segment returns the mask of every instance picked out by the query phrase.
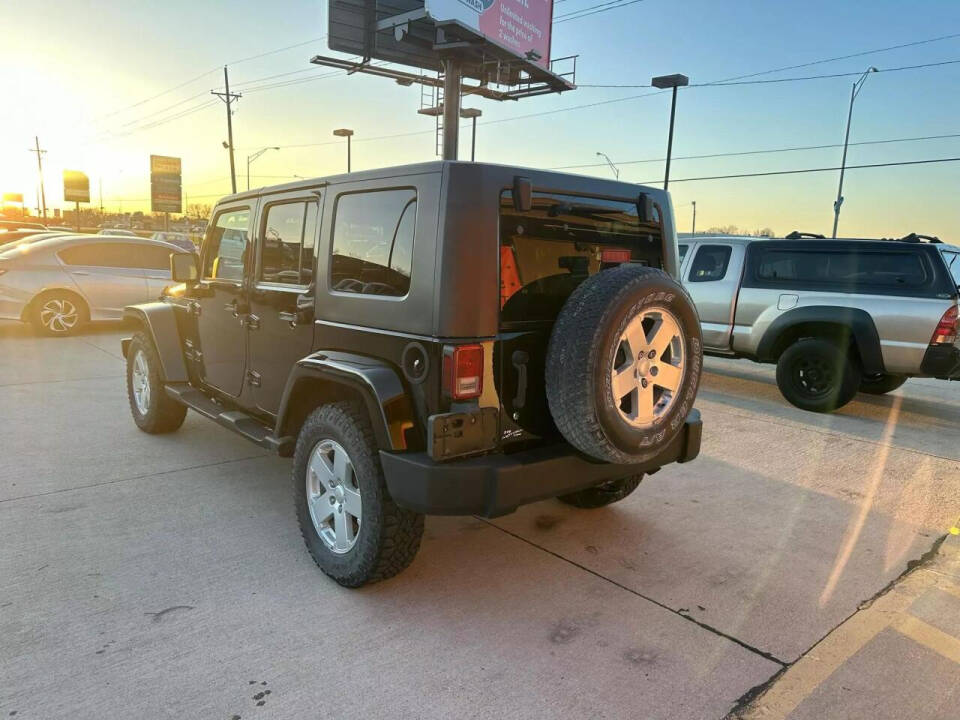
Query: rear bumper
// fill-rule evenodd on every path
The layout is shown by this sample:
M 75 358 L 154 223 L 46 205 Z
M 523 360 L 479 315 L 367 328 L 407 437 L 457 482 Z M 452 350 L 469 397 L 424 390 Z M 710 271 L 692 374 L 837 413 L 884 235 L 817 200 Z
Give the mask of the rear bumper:
M 925 354 L 921 366 L 922 375 L 943 379 L 960 380 L 960 349 L 955 345 L 930 345 Z
M 423 452 L 409 453 L 380 452 L 381 461 L 390 494 L 399 505 L 421 513 L 440 515 L 474 515 L 493 517 L 510 513 L 525 504 L 591 487 L 606 481 L 641 473 L 650 473 L 672 462 L 688 462 L 699 455 L 702 426 L 699 411 L 693 410 L 687 418 L 683 429 L 662 453 L 646 463 L 618 465 L 592 461 L 564 443 L 511 454 L 497 454 L 438 463 Z

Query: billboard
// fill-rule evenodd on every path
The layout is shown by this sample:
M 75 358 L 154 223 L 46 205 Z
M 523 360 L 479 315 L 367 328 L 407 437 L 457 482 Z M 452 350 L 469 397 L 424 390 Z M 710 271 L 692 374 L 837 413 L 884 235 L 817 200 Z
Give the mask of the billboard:
M 90 203 L 89 188 L 89 179 L 85 174 L 79 171 L 69 170 L 64 170 L 63 175 L 63 192 L 64 200 L 68 202 L 81 202 Z
M 182 209 L 181 164 L 181 159 L 177 157 L 150 155 L 151 197 L 151 211 L 181 213 Z
M 3 203 L 14 203 L 23 204 L 23 193 L 4 193 L 2 197 Z
M 549 70 L 553 0 L 425 0 L 425 10 L 435 22 L 457 21 L 476 31 L 487 39 L 504 47 L 518 56 Z

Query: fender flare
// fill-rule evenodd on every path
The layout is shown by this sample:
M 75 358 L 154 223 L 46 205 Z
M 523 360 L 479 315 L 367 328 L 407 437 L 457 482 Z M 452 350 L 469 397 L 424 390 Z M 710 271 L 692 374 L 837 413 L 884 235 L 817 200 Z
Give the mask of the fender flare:
M 291 407 L 296 398 L 299 386 L 305 381 L 317 380 L 354 391 L 362 397 L 373 428 L 378 447 L 384 450 L 401 451 L 407 449 L 405 430 L 416 426 L 411 401 L 398 372 L 388 363 L 369 357 L 347 352 L 335 351 L 317 351 L 297 362 L 287 380 L 277 415 L 275 433 L 278 437 L 291 434 L 290 421 Z
M 133 319 L 140 323 L 150 335 L 157 350 L 160 361 L 162 377 L 165 382 L 188 382 L 189 378 L 183 354 L 182 344 L 173 305 L 162 302 L 153 302 L 125 307 L 123 313 L 124 319 Z M 126 359 L 130 338 L 121 341 L 123 355 Z
M 864 372 L 869 375 L 879 374 L 885 372 L 879 335 L 872 317 L 863 309 L 833 306 L 808 306 L 789 310 L 775 319 L 770 325 L 758 345 L 757 358 L 763 362 L 776 362 L 775 349 L 778 342 L 784 333 L 799 325 L 810 323 L 822 323 L 846 327 L 850 330 L 858 351 Z

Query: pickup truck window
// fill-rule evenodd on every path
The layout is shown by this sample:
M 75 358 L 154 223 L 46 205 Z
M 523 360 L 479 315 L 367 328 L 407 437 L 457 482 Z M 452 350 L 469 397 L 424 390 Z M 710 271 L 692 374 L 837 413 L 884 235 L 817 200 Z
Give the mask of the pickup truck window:
M 399 297 L 407 294 L 410 284 L 417 204 L 417 192 L 412 187 L 345 194 L 338 196 L 335 207 L 330 280 L 332 290 L 340 292 Z
M 678 245 L 679 259 L 679 263 L 682 264 L 685 257 L 689 248 L 689 246 L 685 244 Z
M 202 277 L 206 279 L 222 279 L 239 281 L 243 279 L 248 252 L 248 234 L 250 211 L 246 208 L 222 212 L 217 216 L 214 226 L 210 229 L 204 249 L 204 261 Z
M 757 279 L 769 281 L 807 282 L 836 284 L 849 287 L 859 286 L 914 287 L 922 285 L 927 281 L 927 273 L 919 255 L 911 252 L 881 251 L 858 252 L 854 250 L 844 251 L 812 251 L 770 248 L 761 250 L 757 266 Z
M 698 248 L 691 267 L 688 278 L 688 282 L 704 282 L 722 280 L 726 273 L 732 252 L 732 247 L 724 245 L 703 245 Z
M 298 285 L 309 285 L 313 278 L 315 233 L 317 220 L 318 206 L 316 202 L 297 201 L 270 205 L 266 211 L 262 233 L 260 280 L 265 282 Z

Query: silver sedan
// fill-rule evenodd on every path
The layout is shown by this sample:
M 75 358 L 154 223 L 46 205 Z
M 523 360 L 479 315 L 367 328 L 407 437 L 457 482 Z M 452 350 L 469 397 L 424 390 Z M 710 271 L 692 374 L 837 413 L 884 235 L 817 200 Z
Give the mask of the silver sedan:
M 171 244 L 143 238 L 79 235 L 64 235 L 13 244 L 0 250 L 0 318 L 31 322 L 41 331 L 50 335 L 68 335 L 87 321 L 120 320 L 125 306 L 156 299 L 170 282 L 170 254 L 184 251 Z

